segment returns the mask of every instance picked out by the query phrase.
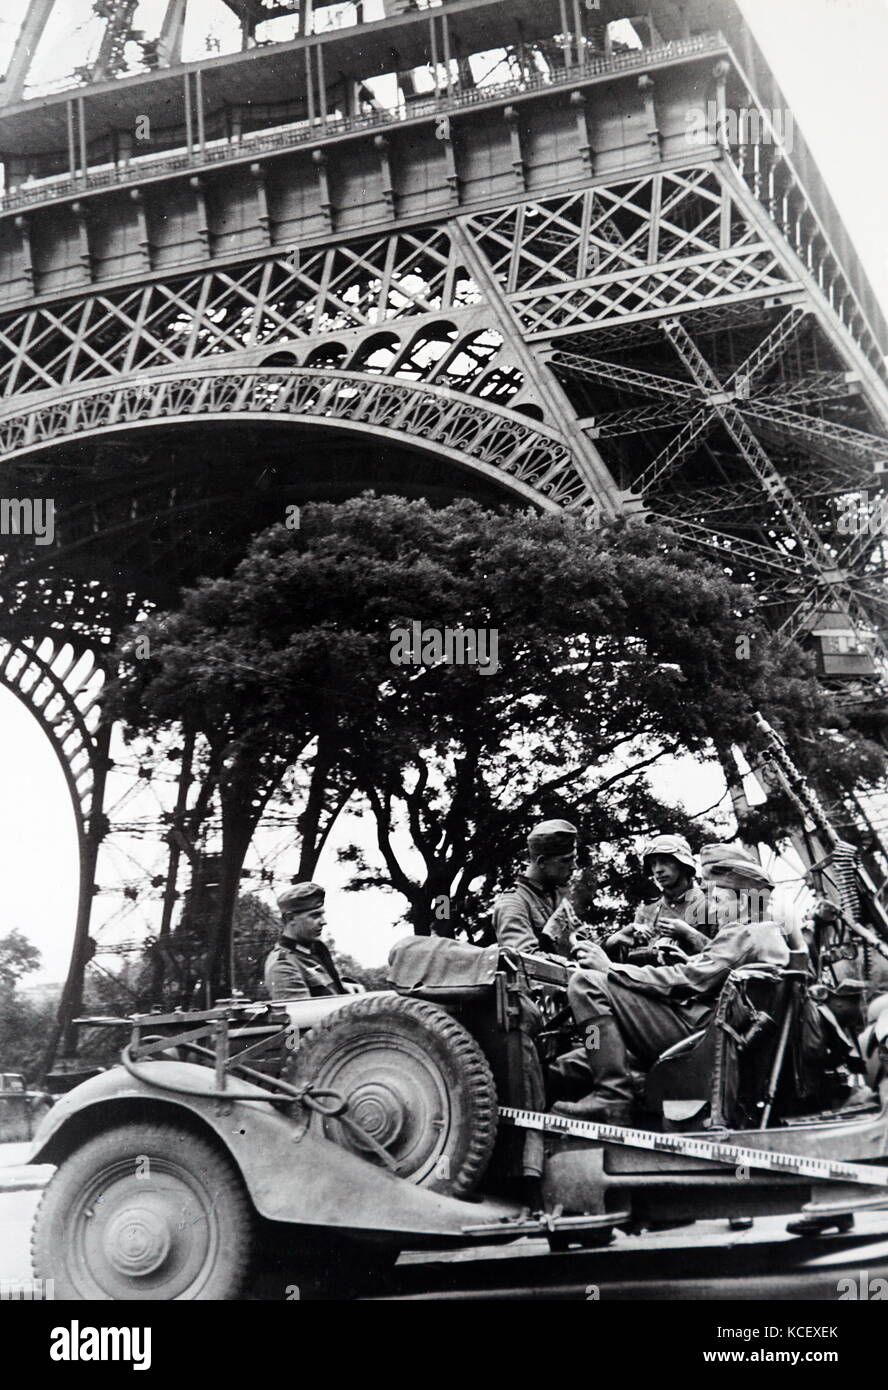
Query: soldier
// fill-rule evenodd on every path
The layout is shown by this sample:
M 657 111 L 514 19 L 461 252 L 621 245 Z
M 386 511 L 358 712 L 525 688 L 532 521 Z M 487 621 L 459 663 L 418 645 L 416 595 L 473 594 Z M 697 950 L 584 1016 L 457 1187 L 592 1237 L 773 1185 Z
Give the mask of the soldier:
M 707 920 L 707 897 L 696 880 L 697 864 L 687 840 L 678 835 L 663 834 L 653 838 L 642 849 L 642 866 L 660 891 L 660 897 L 653 902 L 640 904 L 633 922 L 610 936 L 605 943 L 607 954 L 614 960 L 625 961 L 630 949 L 648 945 L 655 937 L 671 939 L 686 956 L 702 951 L 715 932 Z
M 345 994 L 352 992 L 341 980 L 328 948 L 320 939 L 326 923 L 324 908 L 325 889 L 314 882 L 303 882 L 294 885 L 281 894 L 277 902 L 283 921 L 279 941 L 267 957 L 264 970 L 265 983 L 272 1000 L 295 1000 L 318 996 Z
M 679 965 L 645 966 L 614 964 L 598 945 L 585 945 L 580 956 L 582 967 L 568 984 L 568 999 L 576 1020 L 585 1031 L 583 1060 L 593 1088 L 579 1102 L 559 1102 L 554 1108 L 568 1115 L 625 1124 L 630 1118 L 633 1099 L 626 1048 L 630 1048 L 644 1068 L 652 1065 L 663 1051 L 707 1024 L 715 1007 L 721 987 L 733 969 L 756 961 L 786 966 L 790 952 L 780 927 L 766 916 L 773 882 L 751 854 L 724 846 L 707 846 L 707 875 L 711 883 L 709 902 L 719 930 L 702 951 Z
M 575 868 L 577 828 L 565 820 L 547 820 L 535 826 L 528 837 L 528 864 L 525 873 L 516 878 L 514 885 L 498 896 L 493 906 L 493 923 L 498 943 L 502 948 L 527 953 L 568 954 L 566 923 L 561 921 L 559 911 Z

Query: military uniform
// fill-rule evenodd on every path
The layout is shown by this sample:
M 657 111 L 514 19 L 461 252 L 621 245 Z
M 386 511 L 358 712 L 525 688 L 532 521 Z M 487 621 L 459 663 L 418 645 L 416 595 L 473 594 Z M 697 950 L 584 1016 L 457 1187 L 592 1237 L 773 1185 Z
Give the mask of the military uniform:
M 497 897 L 493 909 L 493 923 L 498 944 L 503 949 L 530 954 L 539 953 L 566 954 L 565 933 L 556 933 L 560 940 L 546 932 L 545 928 L 565 896 L 563 887 L 545 887 L 534 882 L 527 875 L 520 875 L 511 887 Z M 506 1095 L 507 1103 L 524 1109 L 540 1110 L 546 1102 L 541 1062 L 534 1039 L 543 1021 L 533 1000 L 522 991 L 518 996 L 520 1055 L 520 1074 L 512 1077 Z M 505 1160 L 507 1174 L 538 1180 L 544 1168 L 543 1134 L 529 1132 L 509 1139 Z M 564 820 L 550 820 L 536 825 L 528 838 L 528 852 L 532 861 L 540 856 L 559 856 L 573 854 L 576 842 L 576 828 Z
M 300 943 L 281 935 L 277 945 L 268 956 L 264 968 L 265 985 L 272 1000 L 293 1000 L 347 993 L 338 974 L 329 949 L 320 940 L 309 945 Z
M 557 954 L 567 954 L 562 946 L 544 931 L 547 923 L 564 897 L 563 891 L 542 888 L 521 874 L 512 886 L 497 897 L 493 909 L 493 923 L 498 943 L 502 948 L 531 954 L 543 952 Z
M 613 965 L 607 970 L 579 970 L 568 984 L 568 1000 L 576 1020 L 585 1033 L 584 1047 L 560 1059 L 556 1067 L 565 1081 L 575 1080 L 584 1070 L 595 1088 L 580 1102 L 559 1102 L 555 1108 L 563 1113 L 624 1123 L 630 1119 L 633 1097 L 627 1049 L 631 1050 L 643 1067 L 650 1067 L 663 1051 L 705 1025 L 713 1013 L 721 987 L 733 970 L 756 961 L 784 967 L 789 963 L 789 949 L 779 926 L 769 919 L 744 923 L 733 921 L 720 928 L 702 951 L 679 964 L 659 966 Z M 720 846 L 710 857 L 709 875 L 716 884 L 734 889 L 754 888 L 768 895 L 774 884 L 759 864 L 743 852 Z
M 605 945 L 608 955 L 615 960 L 624 961 L 635 944 L 631 939 L 633 929 L 639 927 L 651 929 L 655 938 L 660 919 L 680 919 L 693 929 L 693 933 L 679 940 L 677 944 L 685 954 L 693 954 L 704 949 L 717 930 L 716 925 L 708 922 L 707 896 L 693 877 L 688 883 L 688 876 L 697 874 L 697 866 L 688 842 L 683 837 L 674 835 L 658 835 L 648 842 L 641 855 L 643 866 L 648 869 L 650 859 L 658 855 L 672 858 L 685 872 L 686 889 L 680 893 L 663 892 L 660 897 L 649 903 L 641 904 L 637 909 L 631 926 L 610 936 Z
M 676 917 L 699 929 L 710 938 L 715 934 L 714 928 L 707 923 L 707 895 L 695 880 L 685 892 L 671 898 L 664 894 L 652 902 L 640 904 L 637 908 L 633 925 L 638 925 L 655 927 L 660 918 Z

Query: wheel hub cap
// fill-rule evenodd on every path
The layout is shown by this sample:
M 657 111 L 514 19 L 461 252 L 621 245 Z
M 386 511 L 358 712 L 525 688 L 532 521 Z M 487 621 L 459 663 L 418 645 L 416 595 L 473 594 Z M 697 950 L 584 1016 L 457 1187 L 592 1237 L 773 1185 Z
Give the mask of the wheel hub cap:
M 156 1213 L 144 1208 L 127 1208 L 109 1221 L 103 1240 L 104 1250 L 109 1263 L 120 1273 L 131 1277 L 151 1274 L 163 1263 L 169 1251 L 171 1242 L 168 1224 Z
M 350 1097 L 350 1112 L 357 1123 L 380 1144 L 387 1146 L 395 1142 L 403 1130 L 405 1119 L 404 1107 L 400 1097 L 393 1089 L 384 1083 L 371 1083 L 363 1086 Z

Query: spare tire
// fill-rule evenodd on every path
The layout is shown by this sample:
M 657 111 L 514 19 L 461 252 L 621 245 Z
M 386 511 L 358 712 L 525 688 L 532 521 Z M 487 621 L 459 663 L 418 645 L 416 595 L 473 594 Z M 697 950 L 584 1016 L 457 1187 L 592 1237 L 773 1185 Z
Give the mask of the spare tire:
M 362 997 L 326 1018 L 306 1036 L 295 1055 L 290 1079 L 294 1084 L 334 1090 L 349 1102 L 348 1113 L 393 1157 L 398 1176 L 418 1185 L 457 1197 L 471 1191 L 486 1169 L 495 1141 L 497 1114 L 496 1089 L 491 1070 L 477 1042 L 451 1015 L 421 999 L 386 994 Z M 383 1160 L 338 1120 L 311 1112 L 310 1128 L 334 1142 L 379 1164 Z

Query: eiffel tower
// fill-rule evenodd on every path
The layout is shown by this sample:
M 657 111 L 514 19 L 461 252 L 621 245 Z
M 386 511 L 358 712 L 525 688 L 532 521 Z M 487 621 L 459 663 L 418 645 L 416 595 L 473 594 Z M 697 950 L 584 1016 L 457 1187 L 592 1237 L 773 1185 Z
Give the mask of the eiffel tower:
M 366 487 L 443 499 L 464 495 L 608 517 L 656 515 L 755 589 L 773 626 L 810 645 L 823 676 L 856 702 L 872 698 L 888 656 L 882 528 L 874 524 L 887 458 L 886 322 L 832 200 L 758 44 L 734 0 L 652 0 L 641 14 L 617 0 L 380 0 L 330 7 L 304 0 L 168 0 L 159 34 L 139 32 L 136 0 L 97 0 L 86 17 L 95 38 L 82 65 L 42 89 L 33 73 L 47 51 L 65 52 L 72 6 L 30 0 L 0 91 L 0 144 L 6 180 L 0 206 L 0 434 L 9 496 L 19 501 L 3 559 L 0 681 L 32 710 L 60 757 L 78 820 L 81 884 L 74 949 L 62 1013 L 69 1020 L 79 1001 L 100 858 L 116 830 L 106 799 L 112 734 L 99 724 L 102 686 L 116 635 L 145 602 L 169 603 L 183 583 L 230 568 L 255 532 L 281 517 L 285 502 L 346 496 Z M 166 864 L 152 880 L 168 927 L 187 841 L 174 832 L 158 843 Z M 27 533 L 32 498 L 54 499 L 55 543 L 38 547 Z M 176 803 L 184 807 L 185 758 Z

